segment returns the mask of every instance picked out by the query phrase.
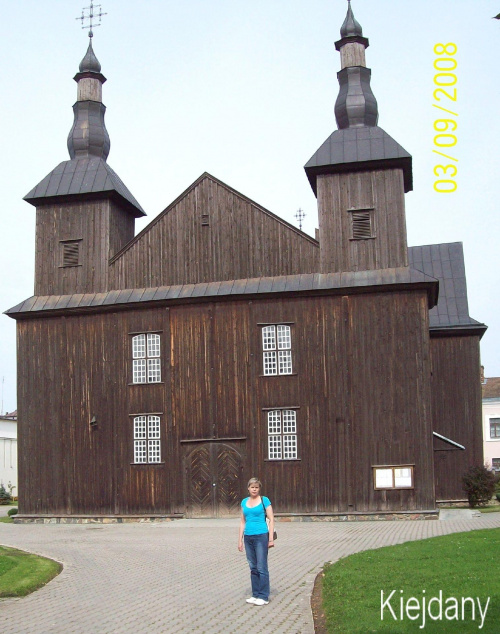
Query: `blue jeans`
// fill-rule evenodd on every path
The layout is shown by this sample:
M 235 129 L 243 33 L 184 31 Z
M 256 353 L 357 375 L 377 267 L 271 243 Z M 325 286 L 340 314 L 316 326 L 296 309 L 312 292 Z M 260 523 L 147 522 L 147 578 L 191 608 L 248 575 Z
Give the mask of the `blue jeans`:
M 244 541 L 246 556 L 250 567 L 251 575 L 252 597 L 259 598 L 269 601 L 270 585 L 268 567 L 268 547 L 269 535 L 267 532 L 262 534 L 244 536 Z

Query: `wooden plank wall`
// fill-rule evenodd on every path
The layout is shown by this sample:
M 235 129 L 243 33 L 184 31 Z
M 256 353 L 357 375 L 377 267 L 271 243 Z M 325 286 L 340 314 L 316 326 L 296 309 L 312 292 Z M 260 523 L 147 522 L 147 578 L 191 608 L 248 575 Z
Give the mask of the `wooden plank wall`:
M 35 285 L 34 294 L 39 296 L 94 292 L 103 292 L 108 290 L 109 258 L 133 238 L 134 230 L 134 218 L 109 199 L 68 204 L 42 205 L 37 208 L 35 271 Z M 62 262 L 60 241 L 80 240 L 80 266 L 61 267 Z
M 19 321 L 19 412 L 21 513 L 144 514 L 185 512 L 183 457 L 191 440 L 220 439 L 235 447 L 246 462 L 240 490 L 243 496 L 247 478 L 258 475 L 279 512 L 316 512 L 426 509 L 434 507 L 429 382 L 427 299 L 424 291 L 246 301 L 226 301 L 100 314 Z M 297 407 L 299 461 L 267 461 L 266 408 Z M 292 323 L 293 376 L 262 377 L 261 323 Z M 162 384 L 131 385 L 131 335 L 150 331 L 162 333 Z M 133 465 L 132 414 L 160 413 L 162 418 L 162 463 L 158 465 Z M 415 464 L 416 487 L 411 491 L 373 491 L 372 464 Z M 94 429 L 88 424 L 94 415 L 98 423 Z
M 317 177 L 320 245 L 320 272 L 358 271 L 408 266 L 403 179 L 403 171 L 399 169 L 384 170 L 323 175 Z M 372 226 L 374 239 L 352 240 L 351 217 L 349 210 L 369 209 L 373 208 Z
M 466 499 L 466 495 L 462 488 L 461 479 L 464 473 L 470 466 L 483 464 L 483 442 L 482 435 L 479 336 L 466 336 L 446 337 L 432 336 L 431 341 L 432 367 L 432 409 L 433 431 L 465 446 L 465 451 L 455 449 L 447 443 L 435 440 L 435 466 L 436 496 L 438 500 L 455 500 Z
M 182 284 L 314 272 L 318 270 L 318 245 L 312 238 L 294 229 L 277 217 L 258 207 L 245 198 L 207 176 L 202 180 L 172 207 L 161 214 L 110 264 L 110 289 L 138 288 Z

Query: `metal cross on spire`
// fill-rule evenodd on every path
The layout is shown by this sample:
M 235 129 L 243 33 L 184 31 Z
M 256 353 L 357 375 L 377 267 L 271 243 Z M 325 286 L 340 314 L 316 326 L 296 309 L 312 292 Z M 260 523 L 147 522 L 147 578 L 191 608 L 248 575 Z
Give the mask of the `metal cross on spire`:
M 107 15 L 107 13 L 102 13 L 102 4 L 94 5 L 91 0 L 90 6 L 82 8 L 82 15 L 76 19 L 81 21 L 82 29 L 89 29 L 89 38 L 93 38 L 93 27 L 97 27 L 101 25 L 102 16 Z M 99 18 L 99 22 L 96 24 L 93 23 L 94 18 Z M 90 22 L 88 24 L 84 24 L 85 19 Z M 98 14 L 93 12 L 98 9 Z
M 306 217 L 306 214 L 300 207 L 295 214 L 294 216 L 297 220 L 299 225 L 299 229 L 302 230 L 302 222 L 305 217 Z

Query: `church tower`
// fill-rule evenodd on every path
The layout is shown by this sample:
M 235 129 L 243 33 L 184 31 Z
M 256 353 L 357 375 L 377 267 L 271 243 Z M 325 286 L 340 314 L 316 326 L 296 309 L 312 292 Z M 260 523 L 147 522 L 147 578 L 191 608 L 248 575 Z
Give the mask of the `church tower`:
M 335 45 L 341 56 L 341 71 L 337 74 L 340 88 L 335 107 L 335 114 L 338 128 L 323 144 L 306 164 L 305 170 L 318 202 L 320 253 L 320 271 L 324 273 L 356 271 L 404 267 L 408 267 L 408 256 L 404 202 L 404 193 L 412 189 L 411 156 L 378 125 L 378 106 L 370 86 L 371 72 L 366 66 L 365 51 L 369 44 L 354 16 L 349 0 L 347 14 L 340 32 L 341 38 Z
M 102 101 L 102 87 L 106 79 L 101 72 L 101 66 L 93 50 L 91 30 L 88 49 L 74 78 L 77 83 L 77 100 L 74 106 L 74 122 L 68 137 L 69 160 L 61 163 L 24 197 L 37 208 L 36 230 L 35 291 L 36 296 L 100 292 L 108 290 L 109 259 L 135 236 L 135 218 L 145 215 L 141 207 L 117 175 L 106 162 L 110 148 L 110 139 L 104 123 L 105 107 Z

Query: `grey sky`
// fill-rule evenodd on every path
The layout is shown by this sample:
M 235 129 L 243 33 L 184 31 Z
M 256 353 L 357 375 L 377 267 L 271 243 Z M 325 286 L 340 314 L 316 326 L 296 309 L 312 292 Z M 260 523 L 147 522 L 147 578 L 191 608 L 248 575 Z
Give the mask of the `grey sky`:
M 334 47 L 348 6 L 346 0 L 226 0 L 175 2 L 168 0 L 102 0 L 103 25 L 95 30 L 94 49 L 107 79 L 103 100 L 107 108 L 106 123 L 111 139 L 110 163 L 146 211 L 149 218 L 136 224 L 139 231 L 206 170 L 291 223 L 299 206 L 307 213 L 303 228 L 313 235 L 317 222 L 316 202 L 302 167 L 336 127 L 334 113 L 340 58 Z M 482 358 L 487 376 L 500 376 L 499 219 L 496 189 L 499 171 L 500 109 L 500 22 L 490 18 L 500 11 L 500 0 L 418 0 L 352 0 L 353 10 L 371 44 L 366 54 L 380 115 L 379 124 L 413 156 L 414 191 L 406 196 L 408 245 L 461 241 L 464 245 L 471 317 L 490 326 L 482 342 Z M 88 3 L 66 0 L 2 2 L 0 58 L 3 62 L 2 137 L 1 174 L 3 243 L 0 303 L 4 311 L 33 294 L 35 212 L 21 198 L 60 162 L 68 158 L 66 139 L 73 120 L 72 106 L 76 99 L 75 75 L 89 41 L 76 18 Z M 433 122 L 444 114 L 433 107 L 434 45 L 439 42 L 457 44 L 457 146 L 449 150 L 458 159 L 457 192 L 440 195 L 433 190 L 433 167 L 443 161 L 433 152 Z M 15 409 L 15 323 L 3 315 L 0 321 L 1 350 L 0 380 L 3 376 L 3 412 Z

